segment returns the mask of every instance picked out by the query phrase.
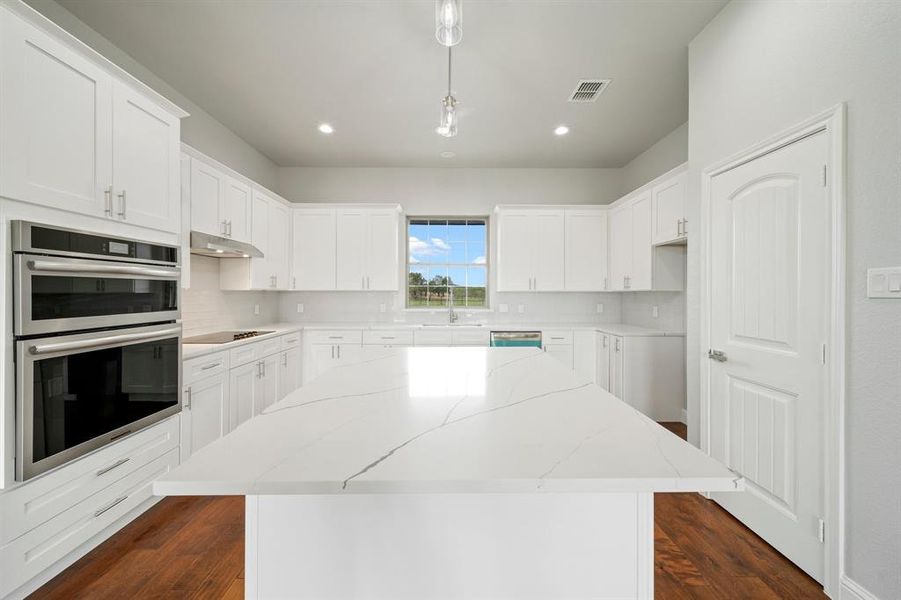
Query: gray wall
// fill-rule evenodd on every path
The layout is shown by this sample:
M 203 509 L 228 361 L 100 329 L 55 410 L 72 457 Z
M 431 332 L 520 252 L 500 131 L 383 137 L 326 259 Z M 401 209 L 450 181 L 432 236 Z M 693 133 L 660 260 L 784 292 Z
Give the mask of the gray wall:
M 181 121 L 181 140 L 265 186 L 277 191 L 277 165 L 199 107 L 143 66 L 53 0 L 24 0 L 33 8 L 129 73 L 190 113 L 189 117 Z
M 689 98 L 690 222 L 698 222 L 701 169 L 845 100 L 848 110 L 847 264 L 848 346 L 846 417 L 846 574 L 880 598 L 901 598 L 901 346 L 901 302 L 870 300 L 865 297 L 865 268 L 901 264 L 901 179 L 899 173 L 901 138 L 901 2 L 801 2 L 742 1 L 729 3 L 691 43 Z M 699 345 L 699 255 L 695 244 L 689 247 L 688 313 L 689 401 L 697 408 L 701 349 Z
M 664 173 L 688 160 L 688 123 L 686 122 L 665 136 L 644 152 L 636 157 L 621 169 L 622 183 L 625 192 L 633 191 Z

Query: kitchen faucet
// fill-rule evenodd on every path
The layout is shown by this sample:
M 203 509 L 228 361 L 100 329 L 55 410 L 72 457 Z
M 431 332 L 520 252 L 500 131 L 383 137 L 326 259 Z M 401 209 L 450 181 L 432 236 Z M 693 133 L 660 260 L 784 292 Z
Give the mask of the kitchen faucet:
M 453 310 L 453 292 L 454 288 L 451 286 L 448 287 L 449 292 L 448 309 L 448 321 L 451 325 L 457 321 L 458 317 L 457 313 Z

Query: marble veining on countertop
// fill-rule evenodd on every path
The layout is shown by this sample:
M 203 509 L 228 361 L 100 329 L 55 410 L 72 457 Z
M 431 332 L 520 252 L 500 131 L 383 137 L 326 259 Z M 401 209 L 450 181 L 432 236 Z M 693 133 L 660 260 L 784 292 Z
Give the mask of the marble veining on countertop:
M 588 380 L 577 375 L 540 351 L 526 348 L 430 348 L 378 349 L 360 352 L 201 450 L 153 484 L 157 495 L 335 494 L 356 493 L 465 493 L 730 491 L 742 486 L 736 474 Z
M 299 323 L 277 323 L 259 326 L 247 327 L 237 327 L 227 328 L 230 330 L 246 330 L 267 331 L 271 333 L 220 344 L 182 344 L 182 356 L 183 360 L 194 358 L 222 351 L 227 351 L 239 346 L 295 332 L 302 331 L 303 325 Z

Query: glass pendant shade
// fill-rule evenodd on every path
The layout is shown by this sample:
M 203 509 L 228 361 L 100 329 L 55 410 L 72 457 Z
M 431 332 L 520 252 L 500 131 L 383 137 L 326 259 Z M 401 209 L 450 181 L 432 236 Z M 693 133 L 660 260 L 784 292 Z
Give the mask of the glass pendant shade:
M 450 47 L 459 43 L 462 38 L 462 9 L 461 0 L 436 0 L 436 37 L 439 43 L 445 46 Z
M 445 137 L 453 137 L 457 135 L 457 116 L 455 110 L 456 100 L 450 95 L 443 100 L 439 127 L 435 131 Z

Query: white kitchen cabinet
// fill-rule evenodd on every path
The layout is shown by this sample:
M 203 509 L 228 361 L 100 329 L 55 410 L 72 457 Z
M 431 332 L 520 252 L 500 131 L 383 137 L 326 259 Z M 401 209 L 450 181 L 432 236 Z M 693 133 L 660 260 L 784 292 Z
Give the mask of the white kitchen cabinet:
M 630 204 L 625 204 L 611 210 L 609 217 L 610 254 L 609 259 L 609 288 L 613 290 L 627 290 L 627 281 L 632 269 L 632 208 Z
M 632 268 L 627 280 L 627 289 L 644 290 L 652 290 L 652 267 L 653 251 L 651 239 L 651 203 L 649 195 L 641 195 L 631 202 L 632 213 Z
M 181 461 L 185 460 L 202 447 L 219 438 L 230 430 L 229 412 L 229 375 L 225 372 L 185 385 L 183 393 L 183 409 L 181 415 Z
M 660 335 L 634 335 L 618 336 L 601 332 L 609 337 L 609 391 L 628 404 L 656 421 L 680 421 L 685 403 L 685 368 L 684 337 Z
M 611 348 L 612 347 L 610 334 L 603 332 L 599 332 L 597 336 L 596 367 L 596 383 L 605 390 L 610 391 Z
M 337 210 L 336 223 L 336 286 L 338 290 L 367 290 L 394 291 L 398 290 L 399 250 L 399 215 L 395 209 L 342 208 Z
M 498 291 L 560 291 L 564 289 L 565 231 L 564 209 L 503 208 L 498 210 Z
M 13 12 L 14 7 L 4 6 L 0 8 L 0 132 L 0 196 L 174 233 L 180 232 L 179 155 L 180 118 L 187 114 L 136 82 L 124 83 L 129 77 L 100 56 L 62 33 L 58 36 L 32 24 Z
M 231 368 L 229 372 L 229 432 L 252 417 L 255 411 L 254 407 L 262 401 L 258 396 L 262 391 L 257 382 L 260 377 L 260 362 L 252 362 Z
M 180 228 L 180 145 L 180 119 L 125 84 L 113 82 L 113 162 L 114 217 L 129 223 L 150 228 L 178 233 Z
M 253 188 L 251 204 L 251 243 L 263 253 L 264 257 L 245 259 L 223 259 L 220 263 L 220 288 L 227 290 L 287 290 L 291 288 L 290 263 L 290 236 L 291 216 L 287 206 L 264 191 Z
M 556 359 L 568 368 L 573 370 L 573 360 L 574 356 L 573 351 L 573 346 L 570 344 L 544 344 L 544 351 L 550 356 Z
M 386 329 L 363 330 L 362 346 L 391 348 L 398 347 L 409 347 L 414 345 L 414 338 L 413 331 L 409 329 L 390 330 Z
M 573 333 L 573 368 L 576 374 L 595 383 L 597 382 L 597 343 L 596 339 L 598 334 L 592 330 L 575 330 Z
M 574 350 L 573 345 L 574 339 L 572 330 L 542 330 L 542 342 L 543 350 L 549 355 L 555 358 L 565 365 L 570 369 L 574 369 Z
M 307 358 L 304 362 L 304 383 L 311 381 L 342 362 L 356 358 L 362 350 L 363 334 L 362 330 L 313 330 L 305 334 L 305 347 L 304 354 Z
M 251 187 L 244 182 L 228 173 L 210 159 L 204 160 L 195 155 L 189 157 L 191 162 L 190 203 L 191 224 L 189 229 L 248 243 L 252 242 L 251 224 L 252 220 Z
M 607 289 L 608 281 L 608 211 L 604 208 L 587 208 L 583 209 L 565 209 L 565 271 L 564 282 L 566 291 L 603 291 Z
M 261 370 L 257 383 L 259 387 L 258 402 L 254 407 L 254 411 L 253 416 L 257 416 L 264 410 L 277 402 L 280 398 L 280 391 L 279 387 L 281 372 L 281 353 L 267 356 L 259 363 Z
M 684 242 L 687 236 L 687 224 L 685 206 L 687 172 L 681 167 L 678 172 L 663 179 L 652 188 L 652 241 L 654 245 Z
M 299 346 L 282 351 L 279 355 L 278 394 L 278 400 L 282 399 L 301 386 L 301 382 L 302 366 L 301 361 L 301 350 Z
M 292 289 L 316 291 L 336 289 L 336 262 L 337 236 L 336 223 L 337 211 L 333 209 L 302 208 L 293 210 L 292 275 Z

